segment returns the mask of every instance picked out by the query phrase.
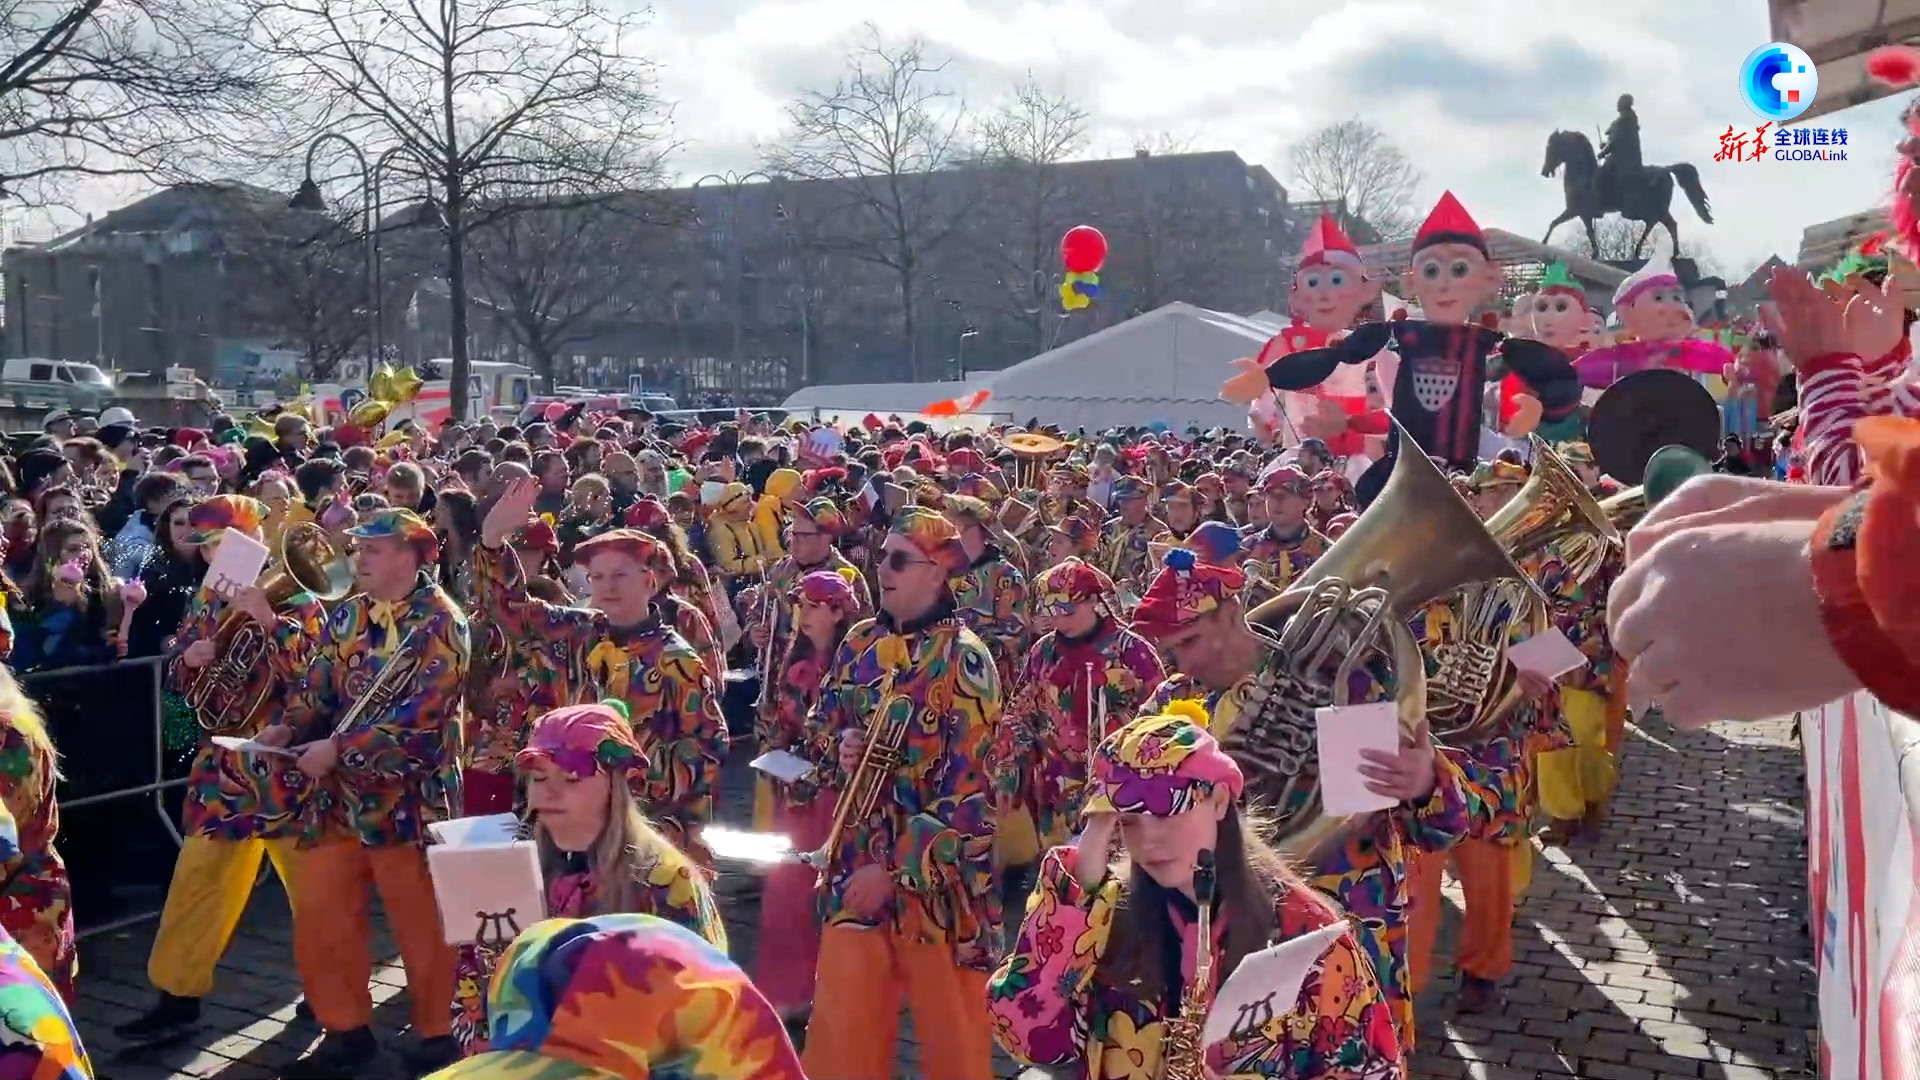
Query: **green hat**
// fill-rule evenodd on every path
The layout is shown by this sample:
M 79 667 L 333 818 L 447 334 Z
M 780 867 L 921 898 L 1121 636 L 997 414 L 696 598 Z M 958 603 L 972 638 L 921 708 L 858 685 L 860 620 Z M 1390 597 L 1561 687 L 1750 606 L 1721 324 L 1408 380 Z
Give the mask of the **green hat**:
M 1555 261 L 1547 266 L 1539 282 L 1538 292 L 1560 291 L 1574 294 L 1584 305 L 1586 302 L 1586 290 L 1571 275 L 1565 262 Z

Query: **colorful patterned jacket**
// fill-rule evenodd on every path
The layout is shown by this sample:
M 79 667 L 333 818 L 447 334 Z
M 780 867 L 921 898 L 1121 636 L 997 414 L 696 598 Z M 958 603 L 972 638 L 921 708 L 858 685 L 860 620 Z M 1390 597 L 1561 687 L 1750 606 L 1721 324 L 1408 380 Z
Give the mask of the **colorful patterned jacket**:
M 350 837 L 372 847 L 425 844 L 427 824 L 457 814 L 458 774 L 463 755 L 461 699 L 471 652 L 466 615 L 425 572 L 412 593 L 402 601 L 380 602 L 361 592 L 341 601 L 328 616 L 308 671 L 291 698 L 285 722 L 295 728 L 300 742 L 327 738 L 369 690 L 406 641 L 419 664 L 385 709 L 368 709 L 346 730 L 332 736 L 339 750 L 337 767 L 316 784 L 303 814 L 305 844 Z
M 721 711 L 720 676 L 709 672 L 698 651 L 662 620 L 662 609 L 639 627 L 615 629 L 599 610 L 551 605 L 526 595 L 519 560 L 507 551 L 483 547 L 477 551 L 479 574 L 475 577 L 483 607 L 519 646 L 539 655 L 522 676 L 539 680 L 533 690 L 554 707 L 618 698 L 626 704 L 650 764 L 643 777 L 636 773 L 636 790 L 647 813 L 666 829 L 670 839 L 684 847 L 710 818 L 714 790 L 728 746 L 727 726 Z
M 26 1077 L 32 1080 L 92 1080 L 93 1070 L 61 990 L 55 987 L 32 954 L 4 932 L 0 930 L 0 1076 Z M 0 802 L 0 861 L 10 865 L 20 857 L 22 841 L 15 822 Z
M 1286 589 L 1325 552 L 1329 544 L 1325 537 L 1303 524 L 1297 533 L 1287 537 L 1278 536 L 1270 526 L 1251 536 L 1243 536 L 1244 566 L 1266 579 L 1281 591 Z
M 1310 885 L 1332 897 L 1359 922 L 1361 945 L 1368 951 L 1392 1008 L 1402 1047 L 1412 1052 L 1413 1002 L 1406 962 L 1407 864 L 1414 853 L 1446 851 L 1470 832 L 1475 820 L 1486 820 L 1503 799 L 1497 783 L 1490 785 L 1471 754 L 1441 745 L 1435 754 L 1436 790 L 1422 803 L 1401 805 L 1348 828 L 1341 843 L 1319 866 L 1307 868 Z M 1236 703 L 1255 680 L 1249 676 L 1228 693 L 1210 693 L 1186 675 L 1174 674 L 1152 696 L 1141 712 L 1150 713 L 1177 699 L 1206 700 L 1215 736 L 1224 736 L 1237 717 Z M 1355 703 L 1390 699 L 1381 679 L 1368 677 L 1369 685 L 1351 696 Z M 1283 817 L 1300 811 L 1300 807 L 1277 807 Z
M 1624 553 L 1616 548 L 1593 576 L 1583 583 L 1571 580 L 1557 552 L 1552 552 L 1529 568 L 1551 602 L 1552 622 L 1589 660 L 1588 666 L 1563 677 L 1559 682 L 1564 687 L 1602 694 L 1608 694 L 1615 656 L 1606 624 L 1606 607 L 1612 584 L 1624 568 Z
M 1119 515 L 1109 519 L 1103 529 L 1098 562 L 1113 581 L 1142 593 L 1148 580 L 1158 569 L 1150 557 L 1149 545 L 1168 530 L 1163 522 L 1149 514 L 1139 525 L 1129 525 Z
M 14 826 L 16 841 L 0 863 L 0 927 L 32 955 L 41 970 L 70 1002 L 73 998 L 78 959 L 69 875 L 56 845 L 60 822 L 56 791 L 59 767 L 49 744 L 32 740 L 11 724 L 0 724 L 0 802 Z
M 1126 885 L 1111 876 L 1090 892 L 1083 891 L 1069 868 L 1073 850 L 1056 847 L 1045 854 L 1016 943 L 989 980 L 988 1005 L 999 1045 L 1022 1064 L 1046 1066 L 1069 1080 L 1111 1080 L 1162 1076 L 1169 1020 L 1177 1016 L 1182 989 L 1192 979 L 1199 947 L 1195 907 L 1181 894 L 1171 894 L 1167 915 L 1180 936 L 1179 977 L 1161 1000 L 1148 1000 L 1103 978 L 1102 970 Z M 1205 1050 L 1214 1074 L 1231 1080 L 1277 1078 L 1288 1080 L 1397 1080 L 1405 1069 L 1388 1004 L 1365 952 L 1351 933 L 1338 938 L 1305 980 L 1295 1001 L 1275 1004 L 1275 1018 L 1248 1036 Z M 1290 939 L 1335 923 L 1338 918 L 1321 899 L 1296 886 L 1275 899 L 1276 937 Z M 1215 991 L 1225 979 L 1224 936 L 1232 911 L 1224 902 L 1209 941 Z
M 1033 812 L 1042 841 L 1061 843 L 1077 828 L 1089 754 L 1107 734 L 1133 719 L 1145 698 L 1166 679 L 1159 653 L 1144 638 L 1104 617 L 1090 637 L 1076 641 L 1053 631 L 1040 638 L 1028 652 L 996 733 L 991 768 L 996 793 Z
M 313 786 L 288 757 L 260 754 L 235 754 L 204 740 L 190 766 L 183 805 L 184 833 L 219 839 L 277 838 L 299 834 L 303 805 Z M 326 610 L 312 594 L 300 593 L 278 607 L 274 624 L 268 628 L 267 662 L 248 684 L 250 691 L 270 682 L 267 715 L 276 716 L 287 707 L 307 678 L 323 633 Z M 186 648 L 200 640 L 211 641 L 225 616 L 238 613 L 212 591 L 202 587 L 191 599 L 182 626 L 166 650 L 166 686 L 183 694 L 205 669 L 191 669 L 179 661 Z
M 790 554 L 784 557 L 768 572 L 765 585 L 757 591 L 752 603 L 743 608 L 748 627 L 766 627 L 771 621 L 772 635 L 764 654 L 773 658 L 776 666 L 790 649 L 794 630 L 794 605 L 790 598 L 791 592 L 806 574 L 816 571 L 851 571 L 855 576 L 853 591 L 864 612 L 871 612 L 872 594 L 860 569 L 836 548 L 825 560 L 813 566 L 801 566 Z M 772 748 L 765 733 L 781 723 L 779 718 L 769 715 L 756 718 L 760 728 L 760 742 L 764 750 Z M 755 666 L 761 665 L 763 654 L 758 652 L 751 659 Z
M 988 971 L 1000 957 L 1000 904 L 992 880 L 992 816 L 985 762 L 993 728 L 1001 714 L 1001 689 L 988 647 L 944 606 L 931 619 L 893 633 L 891 621 L 865 620 L 850 630 L 825 678 L 812 720 L 809 759 L 821 767 L 814 783 L 827 790 L 847 792 L 847 778 L 837 766 L 837 745 L 843 731 L 869 731 L 879 709 L 887 720 L 904 725 L 900 763 L 867 819 L 853 822 L 828 867 L 829 885 L 821 907 L 827 925 L 889 925 L 924 942 L 951 944 L 958 965 Z M 845 906 L 845 889 L 854 871 L 869 864 L 885 868 L 898 887 L 890 909 L 877 918 L 862 918 Z
M 951 581 L 958 616 L 986 645 L 994 659 L 1002 687 L 1008 686 L 1028 644 L 1028 611 L 1026 578 L 997 545 L 989 544 L 979 558 L 962 574 Z

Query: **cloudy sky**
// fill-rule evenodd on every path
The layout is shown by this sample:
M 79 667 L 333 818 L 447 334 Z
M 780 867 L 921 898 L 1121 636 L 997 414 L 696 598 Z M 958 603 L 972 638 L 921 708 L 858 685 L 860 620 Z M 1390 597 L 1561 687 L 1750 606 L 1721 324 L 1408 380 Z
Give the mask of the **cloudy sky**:
M 1139 132 L 1168 132 L 1191 138 L 1195 149 L 1232 149 L 1287 181 L 1287 147 L 1322 124 L 1358 115 L 1379 127 L 1422 164 L 1424 202 L 1450 187 L 1483 223 L 1537 237 L 1562 206 L 1560 185 L 1539 176 L 1547 134 L 1562 126 L 1593 133 L 1612 119 L 1617 94 L 1635 94 L 1648 163 L 1690 162 L 1700 170 L 1717 222 L 1704 227 L 1675 193 L 1683 245 L 1702 238 L 1725 270 L 1743 272 L 1774 252 L 1793 258 L 1804 226 L 1883 203 L 1900 102 L 1887 100 L 1816 122 L 1849 128 L 1853 159 L 1845 163 L 1713 162 L 1721 132 L 1759 123 L 1738 95 L 1738 70 L 1748 51 L 1769 39 L 1765 0 L 1510 0 L 1307 3 L 1295 0 L 958 0 L 655 0 L 648 46 L 661 66 L 662 89 L 676 104 L 683 176 L 754 167 L 754 143 L 778 136 L 784 105 L 801 89 L 831 87 L 849 37 L 869 20 L 898 39 L 916 34 L 952 58 L 955 88 L 970 103 L 987 104 L 1028 71 L 1081 101 L 1093 116 L 1097 148 L 1124 154 Z M 1555 236 L 1571 244 L 1575 224 Z

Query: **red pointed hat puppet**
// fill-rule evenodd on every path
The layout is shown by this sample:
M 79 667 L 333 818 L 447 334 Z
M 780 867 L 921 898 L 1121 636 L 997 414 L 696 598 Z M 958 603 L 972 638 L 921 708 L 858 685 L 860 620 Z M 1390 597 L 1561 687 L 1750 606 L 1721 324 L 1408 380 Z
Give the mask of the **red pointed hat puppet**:
M 1387 347 L 1399 353 L 1399 371 L 1393 387 L 1390 411 L 1403 430 L 1427 453 L 1459 471 L 1468 471 L 1478 462 L 1485 390 L 1492 360 L 1498 355 L 1548 410 L 1578 400 L 1580 387 L 1568 357 L 1542 342 L 1509 337 L 1479 321 L 1478 315 L 1496 299 L 1503 277 L 1482 229 L 1451 192 L 1444 192 L 1411 244 L 1406 286 L 1425 317 L 1363 324 L 1332 345 L 1285 356 L 1266 369 L 1270 385 L 1277 390 L 1303 391 L 1325 382 L 1342 364 L 1361 365 Z M 1397 446 L 1356 486 L 1364 503 L 1385 482 Z

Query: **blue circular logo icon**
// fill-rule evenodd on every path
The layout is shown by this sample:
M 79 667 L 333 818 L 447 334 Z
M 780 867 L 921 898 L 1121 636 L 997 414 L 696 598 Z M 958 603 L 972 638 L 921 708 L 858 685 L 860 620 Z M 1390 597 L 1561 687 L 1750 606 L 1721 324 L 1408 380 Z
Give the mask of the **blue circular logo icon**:
M 1772 42 L 1753 50 L 1743 64 L 1740 76 L 1741 93 L 1748 105 L 1762 118 L 1777 123 L 1783 123 L 1798 117 L 1810 107 L 1814 99 L 1818 83 L 1816 68 L 1809 55 L 1797 46 L 1783 42 Z

